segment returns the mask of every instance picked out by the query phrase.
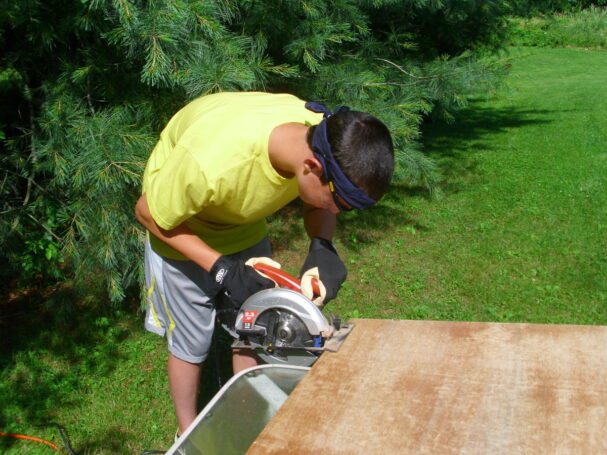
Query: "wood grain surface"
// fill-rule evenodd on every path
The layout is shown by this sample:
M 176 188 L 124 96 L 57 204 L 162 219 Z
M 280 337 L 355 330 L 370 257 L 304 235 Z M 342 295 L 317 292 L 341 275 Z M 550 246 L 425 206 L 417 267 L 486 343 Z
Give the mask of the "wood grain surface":
M 607 327 L 550 325 L 378 320 L 353 320 L 356 326 L 338 353 L 324 353 L 249 449 L 247 455 L 296 454 L 594 454 L 607 453 Z

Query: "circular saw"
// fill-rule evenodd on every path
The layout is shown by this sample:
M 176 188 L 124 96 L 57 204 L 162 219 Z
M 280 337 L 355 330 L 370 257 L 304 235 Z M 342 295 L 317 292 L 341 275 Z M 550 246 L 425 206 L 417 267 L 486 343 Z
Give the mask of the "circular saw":
M 336 351 L 355 325 L 348 323 L 343 323 L 336 317 L 326 318 L 318 307 L 300 292 L 299 280 L 283 271 L 265 264 L 255 264 L 255 268 L 284 287 L 263 290 L 249 297 L 240 308 L 236 317 L 235 330 L 239 337 L 232 345 L 233 348 L 254 349 L 261 358 L 268 363 L 307 366 L 312 365 L 324 351 Z

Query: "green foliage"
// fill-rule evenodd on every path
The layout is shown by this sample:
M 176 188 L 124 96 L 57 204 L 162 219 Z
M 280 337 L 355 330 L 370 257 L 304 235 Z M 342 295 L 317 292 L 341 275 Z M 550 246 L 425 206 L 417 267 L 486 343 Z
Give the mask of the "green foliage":
M 579 11 L 587 8 L 607 6 L 607 0 L 529 0 L 524 2 L 520 1 L 512 2 L 512 7 L 513 13 L 523 16 L 532 16 L 540 14 L 548 14 L 556 12 L 564 12 Z
M 505 0 L 478 1 L 418 0 L 251 1 L 137 0 L 18 0 L 7 4 L 0 15 L 0 44 L 4 50 L 0 65 L 0 92 L 7 101 L 0 111 L 2 135 L 0 180 L 2 223 L 0 230 L 4 259 L 10 266 L 4 275 L 27 277 L 35 272 L 54 280 L 60 272 L 90 288 L 105 288 L 113 301 L 119 301 L 141 273 L 141 232 L 131 212 L 140 191 L 140 175 L 157 135 L 170 116 L 191 99 L 211 92 L 250 90 L 287 91 L 304 98 L 325 101 L 331 105 L 344 104 L 379 115 L 395 133 L 401 181 L 433 191 L 439 179 L 434 164 L 418 149 L 419 125 L 426 114 L 447 117 L 465 104 L 466 94 L 491 88 L 505 66 L 490 56 L 503 42 L 509 5 Z
M 22 236 L 23 244 L 22 249 L 18 257 L 12 259 L 19 262 L 23 273 L 22 278 L 30 280 L 44 275 L 54 278 L 61 278 L 63 275 L 61 268 L 64 261 L 61 252 L 61 240 L 52 232 L 58 227 L 57 214 L 53 205 L 49 203 L 39 208 L 45 211 L 40 218 L 36 218 L 32 217 L 25 220 L 21 225 L 23 232 Z M 35 205 L 29 206 L 37 212 Z
M 570 46 L 574 47 L 601 48 L 607 47 L 607 8 L 598 8 L 593 7 L 578 11 L 556 14 L 548 16 L 538 16 L 530 18 L 512 18 L 510 30 L 512 44 L 526 46 L 551 47 L 563 47 Z

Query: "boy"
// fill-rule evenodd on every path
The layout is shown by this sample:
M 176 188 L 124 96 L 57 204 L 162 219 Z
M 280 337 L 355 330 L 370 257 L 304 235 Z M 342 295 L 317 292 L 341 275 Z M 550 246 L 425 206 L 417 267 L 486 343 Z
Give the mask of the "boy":
M 390 133 L 379 120 L 367 114 L 341 107 L 332 115 L 323 104 L 305 102 L 290 94 L 245 93 L 219 93 L 198 98 L 177 113 L 168 123 L 150 157 L 144 174 L 142 195 L 135 208 L 136 217 L 149 233 L 145 255 L 147 295 L 146 329 L 167 337 L 169 347 L 168 374 L 171 393 L 181 434 L 197 415 L 196 405 L 202 364 L 208 355 L 217 308 L 229 317 L 253 293 L 276 285 L 254 270 L 249 259 L 269 262 L 271 253 L 264 219 L 299 196 L 304 202 L 304 226 L 312 240 L 309 253 L 302 269 L 302 292 L 312 299 L 311 278 L 318 278 L 322 294 L 314 300 L 320 306 L 335 297 L 346 276 L 346 269 L 331 242 L 336 221 L 335 215 L 343 210 L 371 207 L 387 190 L 393 172 L 394 158 Z M 233 353 L 234 373 L 257 364 L 258 360 L 250 351 Z

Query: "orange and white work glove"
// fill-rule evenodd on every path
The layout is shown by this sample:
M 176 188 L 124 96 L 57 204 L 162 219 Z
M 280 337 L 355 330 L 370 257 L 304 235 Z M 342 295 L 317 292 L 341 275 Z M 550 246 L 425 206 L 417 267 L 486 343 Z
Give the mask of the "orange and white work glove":
M 300 272 L 301 278 L 301 287 L 302 293 L 320 307 L 336 297 L 339 289 L 347 276 L 347 270 L 344 264 L 339 257 L 333 243 L 324 238 L 314 237 L 311 242 L 308 255 Z M 314 278 L 317 280 L 320 292 L 320 296 L 315 296 L 312 287 L 312 282 Z
M 300 281 L 301 291 L 302 294 L 313 302 L 316 306 L 320 307 L 324 306 L 327 292 L 325 287 L 320 278 L 320 273 L 318 267 L 307 270 L 302 276 Z M 321 293 L 317 295 L 315 291 L 314 293 L 312 282 L 316 280 L 318 291 Z
M 248 259 L 245 263 L 245 265 L 255 268 L 253 267 L 257 264 L 264 264 L 272 267 L 277 269 L 281 269 L 281 264 L 275 261 L 268 257 L 255 257 Z M 271 277 L 263 273 L 262 271 L 255 269 L 257 273 L 267 278 L 272 279 Z

